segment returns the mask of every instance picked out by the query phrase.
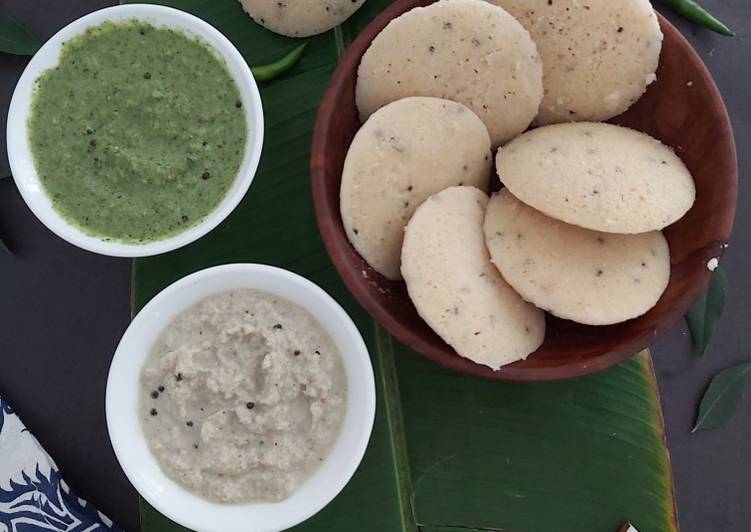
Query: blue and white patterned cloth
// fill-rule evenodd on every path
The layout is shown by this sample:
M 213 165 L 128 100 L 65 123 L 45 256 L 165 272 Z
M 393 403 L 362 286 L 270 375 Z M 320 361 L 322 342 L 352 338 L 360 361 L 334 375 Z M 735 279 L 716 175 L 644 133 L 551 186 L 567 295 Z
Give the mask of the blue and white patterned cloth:
M 0 396 L 0 532 L 29 532 L 52 531 L 79 532 L 119 532 L 123 530 L 85 501 L 74 495 L 62 478 L 56 465 L 34 437 L 25 427 L 8 403 Z

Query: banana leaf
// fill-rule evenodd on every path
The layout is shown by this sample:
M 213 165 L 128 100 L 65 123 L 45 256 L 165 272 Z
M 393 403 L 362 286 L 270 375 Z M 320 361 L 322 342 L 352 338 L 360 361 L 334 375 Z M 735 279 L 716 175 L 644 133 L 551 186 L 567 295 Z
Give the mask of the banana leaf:
M 254 262 L 273 264 L 300 273 L 322 286 L 350 313 L 368 343 L 376 373 L 378 398 L 376 423 L 366 456 L 351 482 L 326 509 L 294 530 L 316 532 L 452 532 L 483 531 L 532 532 L 614 532 L 628 520 L 642 532 L 677 532 L 671 471 L 654 372 L 646 352 L 604 373 L 570 381 L 529 385 L 479 381 L 452 374 L 417 356 L 378 327 L 347 292 L 326 255 L 315 224 L 308 173 L 310 139 L 317 106 L 340 55 L 350 38 L 390 2 L 386 0 L 370 0 L 344 26 L 312 39 L 300 63 L 283 76 L 261 87 L 266 117 L 266 142 L 259 172 L 245 200 L 221 226 L 195 244 L 163 256 L 135 260 L 133 272 L 133 307 L 135 312 L 166 285 L 194 271 L 221 263 Z M 238 0 L 171 0 L 159 2 L 194 13 L 217 27 L 234 42 L 251 66 L 271 62 L 292 50 L 300 42 L 277 36 L 255 25 L 241 10 Z M 184 531 L 143 502 L 142 507 L 142 532 Z

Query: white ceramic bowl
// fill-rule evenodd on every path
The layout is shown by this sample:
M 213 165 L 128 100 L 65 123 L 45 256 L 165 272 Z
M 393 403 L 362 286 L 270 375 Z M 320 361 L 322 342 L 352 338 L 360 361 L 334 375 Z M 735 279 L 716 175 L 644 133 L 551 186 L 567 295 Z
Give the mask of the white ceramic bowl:
M 29 207 L 41 222 L 60 237 L 79 247 L 99 254 L 123 257 L 151 256 L 173 250 L 193 242 L 213 229 L 227 217 L 244 197 L 255 175 L 262 151 L 264 128 L 263 111 L 259 92 L 249 67 L 234 45 L 215 28 L 199 18 L 179 10 L 162 6 L 142 4 L 112 6 L 89 14 L 64 27 L 42 46 L 25 69 L 15 89 L 10 106 L 7 125 L 7 143 L 10 166 L 19 191 Z M 245 154 L 235 181 L 222 202 L 200 223 L 172 237 L 140 245 L 109 241 L 86 234 L 60 216 L 54 209 L 43 189 L 34 166 L 29 144 L 27 125 L 35 82 L 41 73 L 57 64 L 63 43 L 88 28 L 106 21 L 121 21 L 135 19 L 146 21 L 157 27 L 169 27 L 200 38 L 223 60 L 239 89 L 249 128 Z
M 294 526 L 315 514 L 330 502 L 348 482 L 362 459 L 371 433 L 375 411 L 375 388 L 373 371 L 366 345 L 353 322 L 335 300 L 315 284 L 296 274 L 274 267 L 255 264 L 233 264 L 206 269 L 185 277 L 163 290 L 140 311 L 125 333 L 115 353 L 108 377 L 106 399 L 106 417 L 110 438 L 117 457 L 128 478 L 138 491 L 152 506 L 171 519 L 197 532 L 274 532 Z M 313 314 L 330 335 L 342 356 L 348 384 L 347 408 L 341 432 L 332 451 L 312 477 L 287 499 L 281 502 L 238 505 L 224 505 L 210 502 L 196 496 L 165 476 L 149 450 L 140 426 L 138 411 L 141 371 L 145 360 L 158 336 L 174 317 L 192 305 L 210 295 L 238 288 L 255 288 L 277 295 L 301 306 Z

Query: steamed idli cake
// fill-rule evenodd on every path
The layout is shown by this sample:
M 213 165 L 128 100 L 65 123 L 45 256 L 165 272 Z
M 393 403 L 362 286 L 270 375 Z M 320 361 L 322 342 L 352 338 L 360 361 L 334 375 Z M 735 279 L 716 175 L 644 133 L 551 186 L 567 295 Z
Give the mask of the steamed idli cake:
M 494 146 L 504 143 L 526 129 L 537 113 L 542 96 L 542 65 L 534 43 L 521 25 L 503 9 L 480 0 L 441 0 L 427 7 L 413 9 L 390 22 L 373 41 L 363 57 L 358 72 L 356 95 L 358 109 L 363 120 L 388 103 L 407 96 L 434 96 L 462 102 L 474 111 L 487 126 Z
M 273 32 L 292 37 L 304 37 L 321 33 L 341 24 L 363 5 L 365 0 L 286 0 L 282 1 L 262 0 L 240 0 L 243 8 L 255 21 Z
M 417 210 L 407 226 L 402 254 L 402 271 L 410 297 L 420 315 L 439 336 L 456 350 L 459 355 L 497 370 L 502 366 L 525 358 L 540 346 L 544 338 L 545 326 L 544 313 L 526 302 L 506 283 L 491 262 L 485 245 L 482 227 L 488 196 L 474 187 L 451 187 L 429 198 Z
M 646 91 L 647 86 L 655 80 L 663 38 L 656 15 L 649 0 L 592 0 L 487 0 L 494 4 L 499 5 L 515 16 L 528 31 L 536 44 L 543 61 L 545 93 L 536 122 L 542 124 L 584 120 L 603 121 L 622 113 Z
M 345 161 L 340 191 L 340 204 L 342 219 L 348 238 L 363 258 L 377 271 L 389 279 L 400 279 L 400 257 L 404 228 L 418 206 L 431 195 L 451 186 L 465 184 L 487 190 L 492 162 L 488 132 L 480 119 L 464 105 L 443 99 L 424 97 L 412 97 L 393 102 L 375 112 L 358 132 L 350 147 Z
M 603 123 L 570 123 L 542 127 L 525 133 L 499 150 L 496 158 L 498 175 L 509 191 L 523 202 L 553 218 L 594 230 L 613 233 L 639 233 L 662 229 L 681 218 L 695 201 L 695 184 L 689 171 L 673 150 L 646 134 L 630 129 Z
M 655 305 L 667 286 L 670 275 L 670 264 L 668 244 L 661 232 L 655 231 L 634 235 L 621 235 L 591 231 L 550 218 L 522 203 L 504 189 L 489 201 L 484 224 L 485 239 L 493 262 L 509 284 L 527 300 L 559 317 L 590 325 L 606 325 L 622 322 L 642 315 Z

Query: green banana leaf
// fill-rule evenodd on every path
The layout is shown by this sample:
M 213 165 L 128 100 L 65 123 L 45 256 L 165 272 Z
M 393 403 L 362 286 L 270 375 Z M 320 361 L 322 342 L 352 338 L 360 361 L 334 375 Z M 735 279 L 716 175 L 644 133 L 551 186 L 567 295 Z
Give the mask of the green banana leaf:
M 377 381 L 377 415 L 372 438 L 363 462 L 349 485 L 326 509 L 294 530 L 317 532 L 451 532 L 484 531 L 531 532 L 614 532 L 628 520 L 642 532 L 677 532 L 671 472 L 654 373 L 647 352 L 601 374 L 564 382 L 526 385 L 480 381 L 454 375 L 419 357 L 379 328 L 347 292 L 326 255 L 315 224 L 308 174 L 309 147 L 315 114 L 324 89 L 348 40 L 389 3 L 385 0 L 368 0 L 363 8 L 342 27 L 312 39 L 300 63 L 287 74 L 261 87 L 266 117 L 266 142 L 259 172 L 245 200 L 221 226 L 195 244 L 163 256 L 134 261 L 133 306 L 136 311 L 166 285 L 191 272 L 214 265 L 233 262 L 261 262 L 284 267 L 312 279 L 339 301 L 355 320 L 371 350 Z M 234 42 L 252 66 L 270 62 L 290 51 L 299 41 L 280 37 L 258 27 L 243 13 L 237 0 L 172 0 L 161 2 L 196 14 L 217 27 Z M 183 531 L 142 501 L 142 532 Z

